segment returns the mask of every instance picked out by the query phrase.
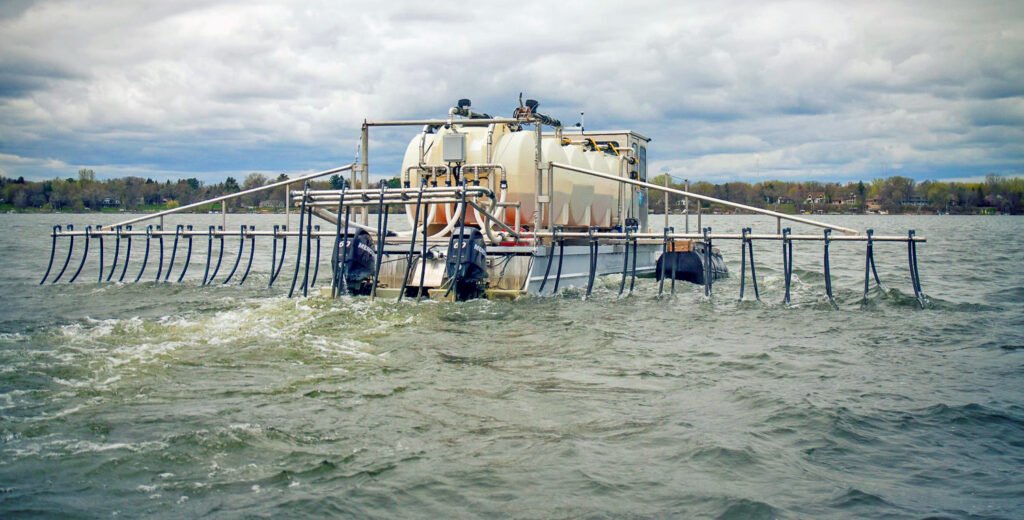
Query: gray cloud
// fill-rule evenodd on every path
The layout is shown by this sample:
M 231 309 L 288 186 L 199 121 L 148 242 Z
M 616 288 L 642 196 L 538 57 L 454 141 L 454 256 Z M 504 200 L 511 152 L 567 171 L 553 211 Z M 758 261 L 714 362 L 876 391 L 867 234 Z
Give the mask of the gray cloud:
M 846 180 L 900 172 L 920 177 L 964 177 L 988 172 L 1019 173 L 1024 165 L 1024 7 L 1018 2 L 917 2 L 893 3 L 745 2 L 522 2 L 510 7 L 413 2 L 193 2 L 14 2 L 0 7 L 0 155 L 5 175 L 64 176 L 85 165 L 109 176 L 135 172 L 157 177 L 204 175 L 213 180 L 234 172 L 308 170 L 350 161 L 361 119 L 439 115 L 458 97 L 471 97 L 481 110 L 508 115 L 520 90 L 542 101 L 543 108 L 569 122 L 585 110 L 588 127 L 630 127 L 653 137 L 652 166 L 678 175 L 717 180 L 780 177 Z M 394 169 L 409 133 L 382 130 L 373 136 L 379 173 Z

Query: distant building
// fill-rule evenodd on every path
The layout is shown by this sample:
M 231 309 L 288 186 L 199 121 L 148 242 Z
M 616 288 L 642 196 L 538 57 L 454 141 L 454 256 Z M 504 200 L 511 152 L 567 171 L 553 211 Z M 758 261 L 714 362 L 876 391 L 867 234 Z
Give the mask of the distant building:
M 270 199 L 259 202 L 259 208 L 264 209 L 284 209 L 284 201 L 275 199 Z
M 118 199 L 110 198 L 104 198 L 101 202 L 101 207 L 120 207 L 122 202 Z

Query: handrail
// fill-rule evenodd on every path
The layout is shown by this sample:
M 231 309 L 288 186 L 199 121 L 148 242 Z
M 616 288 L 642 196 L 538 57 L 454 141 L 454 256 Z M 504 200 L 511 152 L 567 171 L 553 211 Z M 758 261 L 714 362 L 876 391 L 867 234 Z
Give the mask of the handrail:
M 319 177 L 351 170 L 355 164 L 349 164 L 349 165 L 300 176 L 293 179 L 288 179 L 234 193 L 224 195 L 172 209 L 166 210 L 159 212 L 138 217 L 107 226 L 110 227 L 123 226 L 180 212 L 214 203 L 228 200 L 259 192 L 273 189 L 295 183 L 301 182 Z
M 849 235 L 856 235 L 861 233 L 854 229 L 825 223 L 764 209 L 728 201 L 694 193 L 622 177 L 615 176 L 601 172 L 577 167 L 561 163 L 549 162 L 549 167 L 572 171 L 632 185 L 653 189 L 706 201 L 735 208 L 771 216 L 778 218 L 823 228 L 836 230 Z

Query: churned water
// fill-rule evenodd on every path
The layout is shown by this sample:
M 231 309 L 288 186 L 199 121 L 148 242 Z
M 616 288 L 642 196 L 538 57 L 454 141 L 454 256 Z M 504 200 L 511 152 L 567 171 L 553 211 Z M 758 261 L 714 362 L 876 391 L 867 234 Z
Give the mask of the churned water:
M 1019 217 L 824 217 L 837 223 L 899 234 L 912 227 L 930 240 L 919 249 L 927 309 L 918 309 L 911 293 L 905 245 L 879 244 L 878 267 L 885 287 L 862 305 L 863 245 L 834 244 L 832 261 L 840 309 L 833 310 L 824 299 L 820 244 L 796 243 L 793 307 L 782 306 L 781 246 L 758 244 L 757 256 L 763 303 L 737 301 L 738 279 L 718 283 L 711 301 L 695 286 L 681 284 L 675 298 L 658 299 L 654 280 L 641 280 L 633 297 L 616 299 L 617 280 L 606 279 L 589 302 L 572 290 L 559 297 L 454 304 L 284 298 L 292 264 L 276 287 L 266 289 L 270 245 L 264 242 L 246 286 L 198 287 L 206 244 L 200 240 L 186 284 L 96 284 L 95 256 L 78 283 L 37 286 L 49 254 L 49 226 L 72 219 L 78 228 L 107 216 L 3 215 L 0 239 L 0 516 L 224 518 L 263 516 L 610 518 L 633 517 L 753 518 L 1023 518 L 1024 506 L 1024 221 Z M 716 231 L 734 231 L 751 223 L 770 231 L 774 222 L 745 216 L 706 217 Z M 739 244 L 720 242 L 732 273 L 739 269 Z M 232 216 L 266 229 L 282 216 Z M 217 216 L 180 217 L 195 224 L 217 223 Z

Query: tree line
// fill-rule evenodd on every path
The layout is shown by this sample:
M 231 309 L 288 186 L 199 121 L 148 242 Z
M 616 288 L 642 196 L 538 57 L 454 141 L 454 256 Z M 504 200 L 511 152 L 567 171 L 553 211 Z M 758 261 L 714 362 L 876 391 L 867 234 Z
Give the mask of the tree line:
M 693 193 L 724 199 L 734 202 L 791 213 L 816 212 L 845 213 L 934 213 L 967 214 L 990 213 L 1023 214 L 1024 178 L 987 175 L 984 181 L 974 182 L 915 181 L 907 177 L 895 176 L 864 182 L 833 183 L 814 181 L 797 182 L 773 180 L 755 183 L 731 182 L 716 184 L 703 181 L 690 183 L 689 190 Z M 663 174 L 649 180 L 652 184 L 665 185 L 666 179 L 671 187 L 685 189 L 686 183 Z M 650 207 L 652 212 L 662 213 L 665 203 L 663 194 L 650 192 Z M 669 199 L 669 209 L 673 212 L 681 212 L 686 204 L 683 196 L 672 195 Z M 691 200 L 690 212 L 696 211 L 697 200 Z
M 939 212 L 955 214 L 996 213 L 1021 214 L 1024 195 L 1024 178 L 989 176 L 982 182 L 915 181 L 901 176 L 842 184 L 813 181 L 796 182 L 775 180 L 754 183 L 738 182 L 714 183 L 699 181 L 688 185 L 691 192 L 749 205 L 791 213 L 814 212 L 862 213 L 869 212 L 906 213 Z M 38 181 L 0 177 L 0 210 L 81 212 L 90 211 L 151 211 L 172 208 L 289 179 L 284 173 L 275 177 L 250 172 L 241 183 L 231 176 L 219 183 L 205 183 L 195 177 L 161 182 L 137 176 L 98 181 L 92 169 L 81 169 L 75 177 Z M 227 202 L 231 211 L 283 211 L 284 187 L 251 194 Z M 340 189 L 342 178 L 336 175 L 327 180 L 311 182 L 311 189 Z M 663 174 L 648 180 L 654 184 L 686 189 L 685 183 Z M 651 189 L 649 202 L 652 213 L 664 212 L 665 198 Z M 670 212 L 681 212 L 686 204 L 682 196 L 671 195 L 668 202 Z M 398 178 L 382 181 L 391 186 L 398 186 Z M 690 211 L 696 211 L 697 200 L 690 200 Z

